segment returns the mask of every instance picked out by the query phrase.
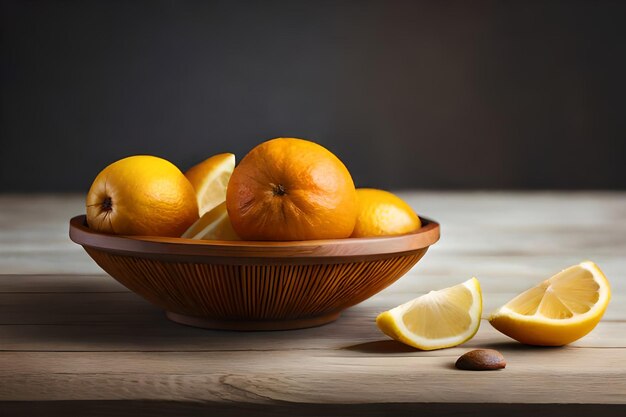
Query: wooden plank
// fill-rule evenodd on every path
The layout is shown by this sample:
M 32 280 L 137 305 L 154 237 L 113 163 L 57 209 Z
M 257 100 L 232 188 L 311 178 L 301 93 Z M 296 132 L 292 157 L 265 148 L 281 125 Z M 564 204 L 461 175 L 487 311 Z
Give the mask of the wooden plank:
M 424 276 L 432 276 L 437 289 L 461 282 L 473 276 L 478 277 L 483 285 L 515 292 L 522 291 L 530 286 L 547 278 L 562 269 L 590 258 L 601 267 L 611 282 L 615 292 L 626 293 L 626 259 L 620 255 L 587 256 L 588 254 L 574 252 L 562 255 L 509 256 L 485 255 L 469 255 L 455 254 L 447 255 L 439 250 L 436 244 L 406 276 L 400 279 L 395 285 L 413 278 L 418 281 L 422 281 Z M 0 274 L 11 275 L 101 275 L 105 273 L 79 248 L 79 252 L 72 254 L 41 254 L 35 253 L 12 256 L 0 253 Z
M 69 241 L 67 234 L 69 217 L 83 212 L 84 196 L 0 196 L 0 273 L 21 275 L 0 275 L 0 342 L 0 400 L 38 400 L 31 403 L 1 402 L 0 409 L 11 414 L 36 415 L 36 404 L 61 413 L 83 406 L 82 415 L 138 414 L 143 406 L 157 414 L 167 409 L 202 414 L 208 410 L 224 415 L 263 413 L 270 415 L 414 415 L 420 412 L 434 415 L 519 414 L 565 413 L 569 402 L 577 414 L 583 409 L 578 403 L 597 404 L 586 411 L 608 415 L 623 415 L 626 407 L 626 258 L 626 193 L 596 192 L 572 193 L 408 193 L 401 193 L 418 212 L 431 216 L 442 224 L 442 238 L 406 276 L 376 296 L 347 311 L 338 322 L 319 328 L 284 332 L 248 333 L 210 331 L 179 326 L 165 319 L 162 312 L 131 293 L 103 273 L 79 246 Z M 523 346 L 498 333 L 484 321 L 476 337 L 462 347 L 423 353 L 387 339 L 374 325 L 375 314 L 426 292 L 458 283 L 474 275 L 480 279 L 485 300 L 485 313 L 559 270 L 588 258 L 598 263 L 612 282 L 613 299 L 603 321 L 586 337 L 565 348 L 535 348 Z M 509 366 L 501 372 L 477 373 L 456 371 L 451 365 L 458 356 L 473 347 L 491 347 L 503 351 Z M 46 216 L 41 216 L 40 207 L 46 207 Z
M 0 276 L 0 324 L 70 324 L 121 321 L 139 323 L 160 318 L 160 311 L 127 290 L 110 277 L 102 276 L 29 276 Z M 413 276 L 409 275 L 382 292 L 358 305 L 370 309 L 373 315 L 410 300 L 433 289 L 437 289 L 458 283 L 438 276 Z M 483 291 L 484 317 L 487 317 L 490 312 L 514 297 L 517 292 L 503 292 L 509 284 L 481 280 Z M 609 321 L 622 320 L 626 321 L 626 294 L 614 291 L 613 298 L 603 320 Z M 516 277 L 517 285 L 521 291 L 533 285 L 536 280 Z
M 305 358 L 300 351 L 226 352 L 102 353 L 0 352 L 1 370 L 0 400 L 95 400 L 140 399 L 258 403 L 265 404 L 274 402 L 343 404 L 348 403 L 456 402 L 467 403 L 589 403 L 626 404 L 626 367 L 623 360 L 625 349 L 604 349 L 601 356 L 593 349 L 574 349 L 542 350 L 524 348 L 506 352 L 507 368 L 497 372 L 473 372 L 456 370 L 453 366 L 457 354 L 449 350 L 423 353 L 413 355 L 365 354 L 357 351 L 325 350 L 310 352 Z M 571 369 L 574 362 L 576 373 Z
M 611 257 L 620 259 L 626 244 L 626 193 L 469 193 L 411 192 L 401 194 L 419 211 L 434 217 L 442 223 L 442 239 L 425 258 L 432 258 L 434 252 L 467 258 L 482 257 L 485 265 L 499 258 L 545 257 L 549 255 L 556 259 L 552 268 L 561 268 L 586 258 Z M 53 196 L 12 196 L 2 195 L 0 202 L 0 273 L 100 273 L 99 269 L 81 250 L 67 238 L 68 222 L 71 216 L 84 211 L 84 195 Z M 46 207 L 46 216 L 41 216 L 40 207 Z M 623 261 L 620 276 L 626 277 Z
M 0 294 L 23 293 L 21 294 L 38 293 L 78 293 L 129 292 L 129 290 L 108 275 L 100 274 L 93 275 L 85 274 L 0 274 Z
M 447 258 L 445 262 L 450 262 L 450 257 L 459 257 L 465 259 L 477 257 L 476 261 L 493 259 L 499 262 L 507 258 L 515 263 L 526 258 L 532 262 L 536 259 L 554 259 L 556 268 L 567 266 L 566 260 L 572 259 L 572 263 L 587 259 L 610 259 L 623 254 L 626 243 L 624 237 L 626 230 L 622 231 L 601 232 L 596 234 L 583 232 L 559 238 L 552 234 L 545 233 L 540 235 L 481 232 L 481 238 L 471 234 L 464 236 L 456 236 L 449 231 L 443 230 L 441 240 L 431 247 L 426 259 L 433 256 Z M 7 244 L 7 248 L 0 248 L 1 271 L 5 274 L 14 273 L 39 273 L 43 274 L 56 273 L 103 273 L 96 266 L 87 271 L 74 271 L 75 265 L 63 265 L 65 259 L 82 265 L 86 261 L 93 262 L 80 246 L 73 243 L 51 244 L 55 249 L 38 248 L 26 241 L 21 248 L 16 248 L 14 244 Z M 66 270 L 53 270 L 32 271 L 39 262 L 50 262 L 55 256 L 58 265 L 54 268 Z M 11 271 L 9 267 L 18 268 L 20 265 L 24 271 Z M 24 261 L 23 265 L 16 264 L 19 259 Z
M 611 191 L 592 191 L 576 192 L 560 191 L 538 192 L 492 192 L 424 191 L 400 191 L 396 193 L 404 198 L 420 213 L 451 222 L 455 225 L 476 225 L 489 224 L 520 228 L 549 226 L 550 227 L 579 225 L 584 226 L 594 226 L 612 224 L 620 225 L 625 215 L 626 193 Z M 65 227 L 71 216 L 84 213 L 84 194 L 40 194 L 34 195 L 0 194 L 0 206 L 4 216 L 0 218 L 2 229 L 23 229 L 29 226 L 37 226 L 62 223 Z M 46 208 L 46 216 L 41 215 L 41 207 Z
M 460 257 L 442 259 L 437 253 L 428 259 L 428 254 L 414 268 L 384 291 L 391 293 L 422 293 L 456 284 L 475 276 L 479 279 L 484 290 L 497 293 L 513 293 L 524 290 L 546 279 L 564 267 L 571 265 L 561 262 L 561 266 L 552 266 L 553 260 L 505 262 L 494 260 L 485 261 L 481 264 L 476 261 L 465 262 L 467 258 Z M 101 272 L 96 274 L 0 274 L 0 293 L 9 293 L 20 292 L 24 293 L 67 292 L 116 292 L 128 290 L 113 278 Z M 613 286 L 615 292 L 621 292 L 626 277 L 617 271 L 623 266 L 616 262 L 607 261 L 600 264 Z
M 397 344 L 379 331 L 374 321 L 378 311 L 367 308 L 353 308 L 337 321 L 322 327 L 284 332 L 264 332 L 248 333 L 206 330 L 183 326 L 169 321 L 160 311 L 155 310 L 142 316 L 138 315 L 127 318 L 125 314 L 114 313 L 101 316 L 88 316 L 82 321 L 68 319 L 64 324 L 0 325 L 0 350 L 5 351 L 187 351 L 303 349 L 343 349 L 349 347 L 375 352 L 389 348 L 401 352 L 416 352 L 417 350 Z M 626 322 L 602 321 L 591 333 L 570 345 L 577 348 L 597 348 L 626 347 Z M 459 349 L 495 346 L 499 349 L 514 349 L 518 347 L 518 343 L 496 331 L 487 321 L 483 320 L 476 336 Z
M 81 324 L 88 325 L 99 322 L 138 323 L 157 320 L 163 313 L 158 309 L 131 292 L 98 293 L 79 292 L 75 293 L 0 293 L 0 324 L 6 325 L 25 324 Z
M 494 305 L 506 301 L 505 296 L 513 296 L 533 286 L 547 278 L 559 269 L 549 271 L 546 267 L 543 274 L 520 264 L 520 269 L 511 268 L 508 272 L 499 272 L 485 268 L 481 274 L 452 274 L 447 271 L 431 271 L 427 272 L 415 268 L 395 283 L 377 295 L 374 299 L 381 297 L 401 296 L 398 301 L 405 301 L 432 290 L 444 288 L 458 283 L 475 276 L 479 278 L 485 298 L 495 296 Z M 28 293 L 87 293 L 126 292 L 130 291 L 109 276 L 105 275 L 47 274 L 23 274 L 0 274 L 0 294 Z M 626 294 L 623 290 L 624 284 L 620 275 L 607 273 L 612 284 L 613 299 L 618 300 Z M 621 302 L 615 301 L 611 304 L 617 308 L 621 308 Z
M 287 416 L 316 417 L 350 416 L 367 417 L 398 417 L 422 415 L 433 417 L 466 417 L 477 416 L 538 417 L 566 415 L 600 415 L 604 417 L 622 417 L 624 413 L 624 406 L 620 404 L 561 404 L 485 403 L 393 403 L 389 402 L 372 404 L 317 404 L 276 402 L 268 404 L 249 404 L 241 402 L 178 401 L 142 400 L 137 401 L 121 400 L 111 400 L 67 401 L 0 401 L 0 408 L 9 416 L 20 416 L 29 417 L 41 415 L 50 416 L 73 416 L 77 415 L 86 417 L 135 416 L 150 416 L 154 417 L 169 416 L 203 416 L 212 415 L 224 417 L 256 416 L 263 417 Z

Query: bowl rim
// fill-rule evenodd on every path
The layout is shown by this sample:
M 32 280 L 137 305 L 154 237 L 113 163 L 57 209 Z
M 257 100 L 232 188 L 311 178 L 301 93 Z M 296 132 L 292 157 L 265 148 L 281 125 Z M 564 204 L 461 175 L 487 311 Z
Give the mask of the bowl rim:
M 201 256 L 237 258 L 309 258 L 356 257 L 413 252 L 426 248 L 438 241 L 440 236 L 440 224 L 434 220 L 420 216 L 422 227 L 413 232 L 401 235 L 378 237 L 333 239 L 300 241 L 231 241 L 197 240 L 185 238 L 167 237 L 114 235 L 101 233 L 89 229 L 85 214 L 72 217 L 69 223 L 69 236 L 72 241 L 83 246 L 118 253 L 131 253 L 148 255 Z

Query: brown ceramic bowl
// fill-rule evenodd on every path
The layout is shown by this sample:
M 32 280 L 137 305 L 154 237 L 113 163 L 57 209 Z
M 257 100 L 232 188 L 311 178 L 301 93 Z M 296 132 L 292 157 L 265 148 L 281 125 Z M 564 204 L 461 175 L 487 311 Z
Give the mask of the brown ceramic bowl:
M 109 235 L 90 230 L 86 223 L 85 215 L 70 219 L 70 238 L 82 246 L 100 267 L 125 286 L 150 302 L 166 310 L 168 318 L 179 323 L 206 328 L 240 330 L 274 330 L 312 327 L 330 322 L 338 318 L 341 311 L 370 297 L 396 281 L 417 263 L 431 245 L 439 239 L 439 223 L 422 217 L 423 227 L 412 233 L 398 236 L 287 242 L 215 241 L 203 241 L 179 238 Z

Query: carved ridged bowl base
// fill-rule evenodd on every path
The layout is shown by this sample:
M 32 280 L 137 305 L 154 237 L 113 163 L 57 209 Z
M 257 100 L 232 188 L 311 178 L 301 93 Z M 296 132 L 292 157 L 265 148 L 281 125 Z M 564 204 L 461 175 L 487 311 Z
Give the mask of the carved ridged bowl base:
M 81 244 L 98 265 L 119 282 L 148 301 L 166 310 L 168 319 L 186 325 L 215 329 L 240 330 L 283 330 L 318 326 L 337 320 L 341 311 L 370 297 L 390 285 L 412 268 L 439 237 L 439 224 L 426 219 L 422 228 L 413 234 L 390 237 L 297 242 L 228 242 L 200 241 L 175 238 L 129 237 L 100 234 L 88 229 L 84 216 L 77 216 L 70 221 L 70 237 L 77 243 Z

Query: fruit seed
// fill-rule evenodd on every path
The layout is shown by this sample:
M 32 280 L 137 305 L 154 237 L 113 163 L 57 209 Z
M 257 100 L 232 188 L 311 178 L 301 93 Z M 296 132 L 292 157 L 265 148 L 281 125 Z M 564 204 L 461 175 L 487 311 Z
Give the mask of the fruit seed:
M 495 370 L 505 368 L 506 362 L 502 354 L 496 350 L 490 349 L 476 349 L 468 352 L 459 357 L 455 364 L 456 368 L 464 370 L 474 370 L 478 371 L 487 370 Z

